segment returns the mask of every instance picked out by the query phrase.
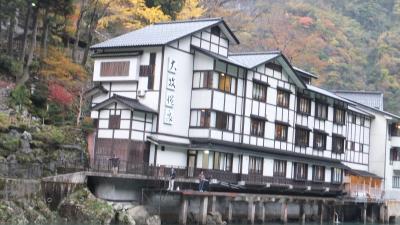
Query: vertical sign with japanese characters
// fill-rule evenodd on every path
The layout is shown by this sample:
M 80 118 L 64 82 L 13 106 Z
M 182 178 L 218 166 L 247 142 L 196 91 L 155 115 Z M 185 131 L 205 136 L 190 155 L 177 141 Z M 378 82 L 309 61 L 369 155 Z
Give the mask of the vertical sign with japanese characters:
M 173 124 L 174 118 L 174 111 L 175 99 L 176 79 L 176 70 L 177 70 L 176 66 L 176 62 L 173 58 L 168 58 L 167 80 L 166 89 L 165 107 L 166 106 L 164 117 L 164 123 L 167 124 Z

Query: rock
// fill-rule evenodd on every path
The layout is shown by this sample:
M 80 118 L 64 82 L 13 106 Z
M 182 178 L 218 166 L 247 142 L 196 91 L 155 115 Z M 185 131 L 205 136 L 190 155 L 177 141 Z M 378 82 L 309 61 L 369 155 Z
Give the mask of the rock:
M 131 215 L 130 215 L 124 211 L 123 211 L 118 214 L 118 224 L 127 225 L 136 225 L 136 223 L 134 219 L 133 219 Z
M 11 154 L 7 156 L 7 161 L 11 163 L 16 163 L 17 162 L 16 159 L 16 155 L 15 154 Z
M 154 215 L 149 217 L 146 219 L 146 225 L 161 225 L 161 220 L 159 216 L 158 215 Z
M 27 141 L 32 141 L 32 136 L 29 132 L 25 131 L 24 131 L 22 135 L 21 134 L 22 139 L 29 140 Z
M 146 224 L 146 220 L 149 216 L 149 214 L 147 210 L 144 206 L 140 205 L 127 210 L 126 213 L 132 217 L 135 221 L 137 225 L 144 225 Z
M 121 203 L 113 203 L 112 206 L 115 212 L 116 211 L 122 211 L 123 209 L 123 204 Z
M 222 219 L 222 215 L 218 212 L 210 212 L 207 214 L 206 223 L 206 224 L 211 225 L 221 225 L 225 224 L 223 220 Z
M 21 134 L 15 129 L 11 129 L 8 134 L 13 137 L 15 137 L 20 138 L 21 136 Z
M 73 222 L 79 224 L 110 224 L 115 217 L 115 213 L 112 207 L 107 202 L 96 198 L 87 188 L 83 188 L 76 191 L 63 200 L 59 206 L 58 211 L 61 217 L 66 218 L 69 222 Z

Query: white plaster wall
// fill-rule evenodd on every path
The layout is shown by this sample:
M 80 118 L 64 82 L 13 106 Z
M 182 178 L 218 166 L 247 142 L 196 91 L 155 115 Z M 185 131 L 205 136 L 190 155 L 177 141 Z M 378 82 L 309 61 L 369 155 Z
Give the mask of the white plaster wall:
M 93 81 L 126 81 L 130 80 L 130 81 L 139 79 L 138 78 L 139 64 L 140 60 L 140 56 L 137 56 L 133 57 L 107 58 L 95 59 L 94 63 L 93 74 Z M 128 61 L 130 62 L 129 69 L 129 75 L 127 76 L 111 76 L 101 77 L 100 74 L 101 63 L 104 62 L 115 62 L 117 61 Z
M 164 151 L 163 151 L 159 148 L 157 152 L 157 164 L 159 165 L 163 165 L 167 166 L 171 165 L 175 166 L 186 167 L 187 165 L 187 151 L 183 149 L 175 149 L 171 147 L 166 146 Z
M 190 96 L 192 83 L 193 71 L 193 55 L 177 50 L 167 46 L 165 47 L 164 58 L 163 79 L 161 93 L 160 111 L 159 114 L 160 117 L 158 126 L 159 132 L 182 136 L 187 136 L 189 124 L 190 112 Z M 175 105 L 173 110 L 174 114 L 173 124 L 164 124 L 164 117 L 166 108 L 165 104 L 166 92 L 167 92 L 166 88 L 168 73 L 167 69 L 168 65 L 168 58 L 171 58 L 175 60 L 177 69 L 176 74 Z

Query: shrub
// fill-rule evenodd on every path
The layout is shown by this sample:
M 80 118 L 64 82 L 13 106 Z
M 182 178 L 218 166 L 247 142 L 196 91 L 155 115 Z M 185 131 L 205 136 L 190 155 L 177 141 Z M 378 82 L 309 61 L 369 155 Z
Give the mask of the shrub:
M 15 87 L 15 88 L 11 93 L 10 104 L 17 108 L 17 111 L 21 111 L 23 107 L 30 105 L 30 94 L 27 88 L 23 85 L 19 85 Z
M 94 127 L 95 128 L 93 119 L 89 118 L 91 117 L 86 117 L 82 120 L 81 124 L 81 128 L 84 133 L 88 134 L 94 131 Z
M 0 73 L 5 73 L 3 74 L 10 75 L 16 77 L 22 73 L 22 64 L 20 63 L 16 60 L 9 56 L 5 55 L 0 55 Z
M 6 114 L 2 113 L 0 113 L 0 131 L 3 130 L 9 129 L 8 128 L 10 124 L 10 121 L 8 116 Z
M 35 132 L 33 135 L 34 138 L 39 140 L 45 143 L 52 145 L 59 145 L 64 143 L 65 141 L 65 135 L 69 135 L 64 133 L 60 128 L 53 126 L 44 126 L 42 130 L 39 132 Z

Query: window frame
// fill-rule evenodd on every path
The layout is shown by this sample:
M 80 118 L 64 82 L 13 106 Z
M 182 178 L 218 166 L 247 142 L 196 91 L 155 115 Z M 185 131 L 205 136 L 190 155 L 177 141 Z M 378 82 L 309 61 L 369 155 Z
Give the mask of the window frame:
M 337 184 L 341 184 L 343 181 L 343 169 L 332 167 L 331 170 L 331 183 Z M 335 172 L 337 172 L 337 170 L 340 170 L 340 173 L 339 180 L 335 179 L 338 177 L 335 176 Z
M 290 108 L 290 98 L 291 92 L 292 91 L 281 88 L 277 88 L 277 92 L 276 105 L 279 107 L 286 108 Z M 283 96 L 283 98 L 280 98 L 279 95 L 282 94 Z M 285 101 L 283 100 L 287 98 L 287 101 Z
M 109 115 L 108 125 L 108 129 L 120 129 L 121 121 L 121 115 Z
M 332 137 L 332 150 L 331 148 L 332 153 L 339 154 L 344 154 L 345 150 L 345 141 L 346 141 L 345 137 L 343 137 L 339 135 L 333 134 Z M 342 143 L 342 148 L 340 152 L 338 150 L 335 146 L 338 146 L 334 144 L 340 139 Z
M 325 176 L 326 168 L 325 166 L 317 165 L 313 165 L 312 168 L 313 172 L 312 176 L 312 180 L 315 182 L 325 182 Z M 317 176 L 317 169 L 322 169 L 322 173 L 320 170 L 320 176 Z
M 314 117 L 321 120 L 327 120 L 328 118 L 328 113 L 329 105 L 325 103 L 323 103 L 319 101 L 315 101 L 315 113 Z M 325 115 L 323 116 L 318 115 L 320 114 L 318 108 L 319 110 L 319 106 L 324 107 L 325 109 Z
M 265 133 L 265 120 L 264 120 L 260 118 L 250 117 L 250 135 L 253 136 L 260 137 L 264 137 Z M 257 129 L 254 129 L 253 126 L 257 121 L 258 124 Z
M 309 116 L 310 114 L 311 116 L 311 98 L 308 97 L 303 95 L 298 95 L 297 102 L 297 112 L 300 114 Z M 307 111 L 303 111 L 299 109 L 303 108 L 301 106 L 301 100 L 305 100 L 307 105 L 306 108 L 307 106 Z
M 339 125 L 345 125 L 346 123 L 346 110 L 342 108 L 338 107 L 334 107 L 333 122 Z M 342 118 L 339 122 L 338 119 L 337 113 L 339 112 L 343 112 L 343 114 L 341 118 Z
M 287 141 L 288 135 L 288 129 L 289 125 L 283 122 L 277 121 L 275 123 L 275 135 L 274 133 L 275 140 L 280 141 Z M 282 132 L 285 134 L 283 138 L 281 134 L 281 137 L 278 137 L 277 133 L 277 127 L 280 126 L 284 128 L 285 132 Z
M 305 147 L 309 147 L 310 131 L 308 128 L 296 125 L 295 130 L 295 146 Z M 303 134 L 305 133 L 303 132 L 307 133 L 305 135 L 306 137 L 301 137 L 298 135 Z M 306 143 L 301 142 L 303 141 L 302 138 L 306 139 L 305 138 L 307 139 Z
M 252 97 L 252 99 L 258 101 L 262 102 L 266 102 L 267 100 L 267 98 L 268 84 L 266 84 L 260 81 L 253 79 Z M 256 90 L 261 92 L 261 98 L 260 95 L 255 95 Z M 254 88 L 258 87 L 258 89 L 257 90 Z
M 253 156 L 249 156 L 249 160 L 248 173 L 251 174 L 256 174 L 263 175 L 264 163 L 264 159 L 263 157 Z M 255 167 L 256 168 L 251 168 L 251 167 Z
M 130 60 L 122 60 L 118 61 L 104 61 L 100 62 L 99 76 L 102 77 L 126 77 L 130 75 L 129 73 L 130 69 Z M 122 74 L 116 74 L 116 72 L 125 72 Z M 121 64 L 118 66 L 114 65 L 116 64 Z M 116 67 L 118 68 L 113 68 L 113 66 Z M 105 68 L 108 67 L 110 68 Z M 110 71 L 113 70 L 115 71 Z
M 306 163 L 297 162 L 293 162 L 293 179 L 295 180 L 306 181 L 308 178 L 308 164 Z M 304 173 L 301 173 L 301 170 L 304 169 Z M 300 172 L 300 176 L 299 174 Z
M 287 161 L 285 160 L 274 159 L 273 172 L 273 177 L 279 177 L 286 178 L 287 174 Z M 280 172 L 280 168 L 283 168 L 282 172 L 281 170 Z
M 327 133 L 320 131 L 314 130 L 313 141 L 313 149 L 317 150 L 322 151 L 326 150 L 327 140 L 327 135 L 328 137 Z M 317 143 L 317 136 L 321 136 L 322 138 L 323 145 L 322 147 L 318 147 L 316 143 Z
M 211 123 L 210 126 L 211 127 L 219 130 L 232 132 L 234 131 L 235 123 L 235 118 L 234 114 L 232 114 L 220 111 L 211 111 L 211 113 L 215 112 L 215 126 L 213 127 Z M 220 116 L 225 117 L 225 128 L 220 127 L 218 126 L 219 122 L 219 117 L 222 117 Z M 232 126 L 230 129 L 229 124 L 230 124 L 229 121 L 232 121 Z

